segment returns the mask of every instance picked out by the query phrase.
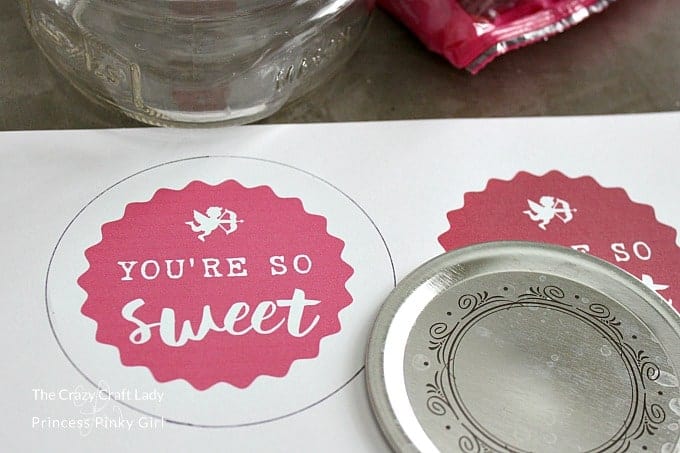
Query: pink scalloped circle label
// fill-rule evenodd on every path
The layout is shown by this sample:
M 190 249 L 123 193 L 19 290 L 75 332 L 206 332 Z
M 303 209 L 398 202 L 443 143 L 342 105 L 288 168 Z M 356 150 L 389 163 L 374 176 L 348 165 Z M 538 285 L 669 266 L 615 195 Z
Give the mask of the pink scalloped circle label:
M 147 367 L 159 383 L 183 378 L 199 391 L 223 382 L 245 389 L 259 376 L 284 377 L 295 360 L 315 358 L 318 354 L 321 340 L 340 331 L 339 313 L 354 300 L 344 286 L 354 271 L 341 257 L 345 243 L 327 232 L 325 217 L 308 213 L 298 198 L 280 198 L 269 186 L 245 187 L 234 179 L 215 185 L 195 181 L 180 190 L 159 189 L 149 201 L 128 204 L 121 219 L 104 224 L 101 229 L 102 240 L 85 252 L 89 267 L 77 281 L 88 296 L 80 311 L 97 323 L 96 341 L 117 347 L 123 365 Z
M 622 188 L 605 188 L 590 176 L 570 178 L 556 170 L 540 176 L 521 171 L 510 181 L 491 179 L 484 191 L 465 193 L 464 207 L 447 213 L 450 229 L 439 237 L 439 241 L 446 251 L 477 243 L 499 240 L 523 240 L 559 244 L 605 259 L 636 276 L 678 310 L 680 306 L 680 282 L 676 271 L 680 266 L 680 249 L 676 243 L 677 233 L 672 227 L 659 223 L 651 206 L 633 202 Z

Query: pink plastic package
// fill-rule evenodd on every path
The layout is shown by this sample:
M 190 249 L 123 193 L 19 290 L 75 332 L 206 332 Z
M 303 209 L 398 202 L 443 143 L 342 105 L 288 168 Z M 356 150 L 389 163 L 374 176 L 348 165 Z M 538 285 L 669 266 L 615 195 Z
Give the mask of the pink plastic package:
M 509 51 L 535 42 L 561 32 L 594 14 L 602 11 L 616 0 L 377 0 L 382 7 L 401 21 L 419 37 L 429 49 L 446 57 L 454 66 L 466 69 L 472 73 L 477 73 L 496 57 Z

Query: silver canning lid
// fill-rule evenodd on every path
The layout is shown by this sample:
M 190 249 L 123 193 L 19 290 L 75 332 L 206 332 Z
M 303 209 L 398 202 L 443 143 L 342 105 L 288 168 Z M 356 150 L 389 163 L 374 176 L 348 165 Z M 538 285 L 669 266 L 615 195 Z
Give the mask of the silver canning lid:
M 664 300 L 631 275 L 601 260 L 565 248 L 525 242 L 493 242 L 465 248 L 436 257 L 406 277 L 389 296 L 376 319 L 367 351 L 367 381 L 373 410 L 386 437 L 395 451 L 510 452 L 633 452 L 676 453 L 680 434 L 680 318 Z

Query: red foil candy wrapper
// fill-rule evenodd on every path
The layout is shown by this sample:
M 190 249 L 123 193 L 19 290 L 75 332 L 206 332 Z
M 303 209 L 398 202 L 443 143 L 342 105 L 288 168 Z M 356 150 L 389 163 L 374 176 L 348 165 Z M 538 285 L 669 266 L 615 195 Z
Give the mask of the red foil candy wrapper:
M 514 49 L 519 48 L 561 32 L 594 14 L 602 11 L 616 0 L 377 0 L 382 7 L 401 21 L 419 37 L 429 49 L 446 57 L 454 66 L 466 69 L 472 73 L 477 73 L 496 57 Z

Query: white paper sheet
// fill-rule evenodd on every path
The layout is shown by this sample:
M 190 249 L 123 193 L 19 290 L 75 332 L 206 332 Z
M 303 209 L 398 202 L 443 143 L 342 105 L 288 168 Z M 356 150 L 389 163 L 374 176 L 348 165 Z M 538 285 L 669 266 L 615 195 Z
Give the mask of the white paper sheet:
M 0 206 L 6 218 L 0 225 L 2 241 L 0 343 L 7 354 L 1 374 L 5 402 L 0 428 L 4 451 L 172 451 L 359 451 L 372 452 L 389 450 L 370 412 L 363 377 L 349 372 L 363 354 L 370 319 L 393 284 L 391 262 L 397 281 L 424 261 L 445 251 L 437 238 L 450 228 L 446 214 L 463 207 L 465 193 L 483 191 L 489 179 L 512 180 L 520 170 L 539 176 L 555 169 L 572 178 L 590 175 L 603 187 L 623 187 L 632 201 L 653 206 L 658 223 L 679 228 L 680 113 L 625 116 L 530 119 L 405 121 L 401 122 L 260 126 L 195 131 L 159 129 L 0 133 Z M 355 270 L 347 285 L 357 307 L 359 298 L 365 312 L 347 311 L 342 330 L 323 339 L 321 357 L 328 357 L 332 348 L 344 362 L 332 371 L 308 358 L 284 377 L 258 377 L 252 385 L 267 382 L 241 399 L 240 390 L 227 383 L 217 384 L 212 406 L 193 386 L 158 382 L 158 389 L 181 394 L 174 399 L 173 416 L 188 422 L 235 424 L 282 416 L 277 420 L 236 427 L 194 427 L 150 417 L 136 410 L 143 405 L 155 416 L 165 417 L 166 403 L 141 403 L 131 397 L 128 406 L 100 399 L 98 405 L 76 402 L 76 394 L 97 390 L 81 371 L 112 374 L 86 376 L 94 382 L 133 382 L 152 378 L 147 368 L 112 363 L 118 349 L 94 340 L 95 322 L 69 321 L 84 303 L 86 294 L 71 296 L 55 295 L 52 328 L 46 307 L 46 275 L 56 246 L 65 230 L 82 232 L 62 243 L 63 255 L 49 285 L 76 287 L 86 247 L 94 245 L 101 226 L 87 223 L 119 219 L 127 202 L 146 202 L 157 188 L 181 186 L 192 180 L 218 181 L 222 173 L 249 186 L 270 185 L 279 198 L 298 196 L 307 212 L 328 218 L 328 232 L 346 242 L 342 258 Z M 160 164 L 201 156 L 236 156 L 258 158 L 253 166 L 238 167 L 233 159 L 187 160 L 135 175 Z M 321 395 L 310 408 L 296 403 L 307 391 Z M 97 416 L 120 421 L 120 426 L 93 425 Z M 349 232 L 342 229 L 343 215 L 359 226 Z M 674 281 L 655 282 L 672 289 L 680 284 L 676 267 Z M 324 384 L 324 379 L 339 381 L 347 374 L 348 385 Z M 68 303 L 76 304 L 74 314 L 61 314 Z M 303 381 L 278 385 L 295 374 Z M 360 229 L 372 222 L 378 234 Z M 76 424 L 90 418 L 89 430 Z M 387 246 L 388 260 L 378 257 Z M 677 240 L 668 253 L 677 255 Z

